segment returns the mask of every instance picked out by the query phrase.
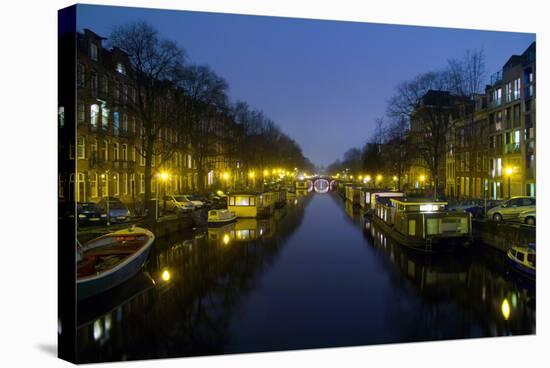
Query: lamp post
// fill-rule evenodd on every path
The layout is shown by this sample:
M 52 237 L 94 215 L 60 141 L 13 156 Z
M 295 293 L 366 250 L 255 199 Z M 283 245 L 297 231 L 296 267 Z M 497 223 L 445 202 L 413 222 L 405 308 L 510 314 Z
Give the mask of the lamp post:
M 397 190 L 399 189 L 397 185 L 398 179 L 398 177 L 397 176 L 393 176 L 394 185 Z
M 106 225 L 109 226 L 110 226 L 110 215 L 109 186 L 108 179 L 109 181 L 109 170 L 107 170 L 106 173 L 102 174 L 101 175 L 101 179 L 105 179 L 106 185 L 106 192 L 107 196 L 106 205 L 106 210 L 107 220 Z M 103 190 L 103 184 L 102 186 L 102 192 Z
M 505 170 L 505 172 L 508 178 L 508 197 L 510 200 L 511 196 L 511 176 L 513 173 L 513 168 L 511 167 L 507 167 Z
M 423 189 L 424 187 L 425 175 L 420 175 L 419 179 L 421 183 L 421 188 Z

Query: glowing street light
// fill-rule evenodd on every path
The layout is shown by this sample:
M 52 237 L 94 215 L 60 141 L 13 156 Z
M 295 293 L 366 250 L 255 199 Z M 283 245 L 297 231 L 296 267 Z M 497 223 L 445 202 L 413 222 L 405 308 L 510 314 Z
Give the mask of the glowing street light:
M 502 303 L 501 306 L 501 312 L 505 320 L 508 320 L 510 315 L 510 306 L 508 300 L 505 298 Z
M 166 269 L 162 272 L 161 276 L 162 280 L 166 282 L 167 282 L 171 279 L 171 275 L 169 271 Z
M 422 189 L 424 186 L 424 182 L 426 178 L 425 179 L 425 175 L 420 175 L 419 179 L 421 183 L 421 184 Z
M 507 175 L 508 179 L 508 198 L 511 198 L 511 177 L 514 171 L 514 168 L 510 166 L 505 169 L 505 174 Z
M 371 181 L 371 177 L 370 175 L 366 175 L 364 179 L 366 183 L 370 182 Z

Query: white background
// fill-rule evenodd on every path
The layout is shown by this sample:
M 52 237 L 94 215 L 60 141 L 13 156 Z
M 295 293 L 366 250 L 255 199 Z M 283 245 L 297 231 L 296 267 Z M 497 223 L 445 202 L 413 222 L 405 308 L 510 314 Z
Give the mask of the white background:
M 0 210 L 2 237 L 0 244 L 0 366 L 56 367 L 70 365 L 56 358 L 57 324 L 56 269 L 57 265 L 56 228 L 56 120 L 57 10 L 73 3 L 53 0 L 37 2 L 5 0 L 0 15 L 0 112 Z M 384 367 L 398 365 L 451 367 L 478 366 L 548 366 L 549 335 L 547 294 L 548 256 L 545 225 L 548 218 L 548 170 L 544 160 L 550 158 L 544 144 L 548 138 L 548 73 L 549 10 L 544 9 L 544 1 L 503 1 L 457 0 L 452 2 L 434 1 L 324 1 L 285 0 L 224 2 L 211 0 L 181 1 L 128 1 L 99 1 L 95 3 L 189 10 L 196 10 L 342 20 L 531 32 L 537 32 L 537 151 L 538 231 L 537 336 L 401 344 L 279 353 L 268 353 L 200 358 L 175 359 L 114 364 L 132 367 L 182 367 L 212 367 L 223 365 L 249 367 L 311 366 L 366 366 Z

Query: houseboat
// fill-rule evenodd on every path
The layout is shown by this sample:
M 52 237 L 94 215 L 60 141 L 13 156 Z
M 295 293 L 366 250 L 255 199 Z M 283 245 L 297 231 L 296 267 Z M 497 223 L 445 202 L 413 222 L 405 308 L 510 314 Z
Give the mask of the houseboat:
M 507 252 L 507 257 L 510 264 L 512 268 L 521 274 L 531 279 L 535 279 L 536 273 L 536 245 L 533 243 L 529 243 L 527 247 L 512 246 Z
M 360 204 L 361 207 L 367 209 L 371 208 L 371 194 L 377 192 L 378 190 L 373 188 L 365 187 L 364 187 L 360 189 L 360 196 L 359 200 Z
M 284 206 L 285 204 L 286 206 L 287 191 L 281 188 L 273 191 L 273 196 L 274 204 L 275 208 L 279 208 Z
M 249 191 L 245 191 L 239 192 L 230 193 L 227 197 L 227 207 L 228 211 L 234 212 L 238 218 L 251 218 L 267 216 L 271 215 L 275 207 L 274 193 L 270 191 L 259 192 Z
M 377 197 L 373 215 L 373 220 L 379 228 L 401 244 L 423 252 L 435 252 L 451 250 L 456 246 L 463 246 L 470 243 L 472 239 L 471 214 L 464 212 L 452 212 L 446 210 L 447 202 L 427 199 L 398 197 L 386 197 Z
M 306 180 L 299 180 L 295 182 L 295 189 L 298 190 L 308 190 L 308 181 Z

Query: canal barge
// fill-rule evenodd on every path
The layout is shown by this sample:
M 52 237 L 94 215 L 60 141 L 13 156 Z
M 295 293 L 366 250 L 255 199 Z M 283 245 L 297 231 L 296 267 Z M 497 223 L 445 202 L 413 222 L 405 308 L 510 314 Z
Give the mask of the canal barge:
M 399 197 L 378 197 L 374 208 L 373 221 L 385 232 L 399 243 L 417 250 L 430 253 L 451 250 L 458 246 L 464 246 L 472 242 L 472 227 L 471 214 L 466 212 L 452 212 L 446 210 L 447 202 L 427 199 Z
M 238 218 L 247 218 L 266 217 L 271 215 L 275 208 L 275 196 L 274 192 L 268 191 L 244 191 L 240 192 L 234 192 L 229 194 L 227 200 L 227 209 L 235 213 Z

